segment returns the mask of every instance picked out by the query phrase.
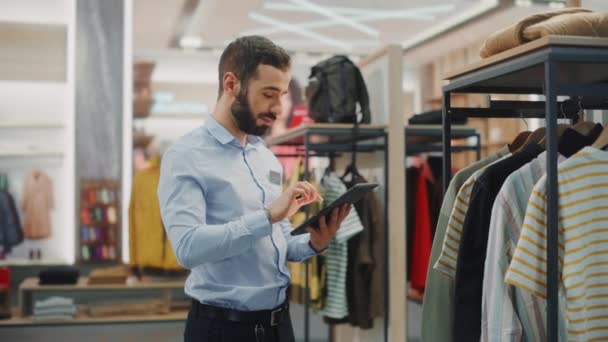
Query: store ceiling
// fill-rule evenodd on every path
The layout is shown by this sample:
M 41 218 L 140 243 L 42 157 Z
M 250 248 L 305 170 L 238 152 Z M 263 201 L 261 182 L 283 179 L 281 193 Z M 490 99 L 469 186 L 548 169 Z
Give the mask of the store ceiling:
M 388 44 L 407 44 L 425 37 L 459 17 L 482 11 L 495 4 L 497 0 L 282 0 L 171 0 L 135 0 L 134 39 L 136 51 L 178 48 L 183 43 L 206 48 L 220 48 L 239 35 L 259 34 L 269 37 L 290 51 L 366 54 Z

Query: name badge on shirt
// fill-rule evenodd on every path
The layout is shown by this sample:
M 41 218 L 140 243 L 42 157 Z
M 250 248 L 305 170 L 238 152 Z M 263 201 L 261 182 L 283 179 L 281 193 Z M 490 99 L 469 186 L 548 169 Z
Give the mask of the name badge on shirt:
M 270 170 L 269 175 L 269 179 L 270 183 L 281 186 L 281 177 L 280 173 L 276 171 Z

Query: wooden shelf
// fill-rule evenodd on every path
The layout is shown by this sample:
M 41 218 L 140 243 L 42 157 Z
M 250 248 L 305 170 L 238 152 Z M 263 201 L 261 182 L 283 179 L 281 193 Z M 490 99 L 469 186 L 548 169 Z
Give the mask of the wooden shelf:
M 187 311 L 175 311 L 167 314 L 141 315 L 128 315 L 101 317 L 97 317 L 81 316 L 69 321 L 50 321 L 46 322 L 34 321 L 32 317 L 16 317 L 6 320 L 0 320 L 0 327 L 17 326 L 40 326 L 51 325 L 53 326 L 99 324 L 116 324 L 139 323 L 155 323 L 162 322 L 185 321 L 188 313 Z
M 55 259 L 38 259 L 16 258 L 12 258 L 8 259 L 0 260 L 0 266 L 39 266 L 64 265 L 67 263 L 61 260 Z
M 446 74 L 443 78 L 447 80 L 452 80 L 477 71 L 506 61 L 547 47 L 564 46 L 577 47 L 600 48 L 604 48 L 608 47 L 608 38 L 587 37 L 575 36 L 563 36 L 549 35 L 514 48 L 481 60 L 480 61 L 469 65 L 462 69 Z
M 111 290 L 135 290 L 158 289 L 182 289 L 184 286 L 184 281 L 149 282 L 138 282 L 132 285 L 122 284 L 100 284 L 88 285 L 88 277 L 80 277 L 77 284 L 71 285 L 39 285 L 39 281 L 38 278 L 26 278 L 19 287 L 20 290 L 51 291 L 88 291 Z

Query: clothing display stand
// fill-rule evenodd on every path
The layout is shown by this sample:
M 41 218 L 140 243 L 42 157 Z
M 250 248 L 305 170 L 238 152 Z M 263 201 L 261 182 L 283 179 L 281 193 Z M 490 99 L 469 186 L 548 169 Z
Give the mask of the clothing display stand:
M 447 76 L 450 83 L 443 87 L 443 150 L 445 158 L 443 160 L 443 190 L 447 190 L 451 172 L 451 144 L 452 134 L 449 116 L 459 113 L 468 117 L 487 118 L 546 118 L 547 180 L 547 325 L 547 341 L 558 341 L 558 185 L 557 160 L 558 154 L 557 119 L 570 119 L 577 120 L 579 109 L 606 109 L 608 95 L 608 39 L 561 36 L 548 36 L 473 64 L 464 70 Z M 488 108 L 456 108 L 451 106 L 451 95 L 456 93 L 463 94 L 495 94 L 544 95 L 545 101 L 490 101 Z M 577 100 L 558 101 L 558 96 L 578 97 Z
M 298 146 L 303 148 L 303 154 L 305 169 L 305 179 L 310 180 L 309 161 L 311 156 L 333 158 L 336 153 L 346 153 L 350 152 L 363 153 L 370 153 L 381 151 L 385 153 L 384 164 L 384 209 L 385 225 L 388 226 L 388 137 L 385 126 L 375 125 L 329 124 L 307 124 L 288 131 L 284 134 L 267 140 L 268 146 Z M 383 263 L 384 285 L 384 305 L 385 309 L 384 326 L 384 341 L 388 341 L 388 315 L 389 311 L 388 290 L 388 265 L 389 261 L 388 248 L 384 248 Z M 305 262 L 305 313 L 304 342 L 310 341 L 310 326 L 309 307 L 310 309 L 308 261 Z M 384 245 L 388 247 L 388 227 L 385 227 L 384 236 Z

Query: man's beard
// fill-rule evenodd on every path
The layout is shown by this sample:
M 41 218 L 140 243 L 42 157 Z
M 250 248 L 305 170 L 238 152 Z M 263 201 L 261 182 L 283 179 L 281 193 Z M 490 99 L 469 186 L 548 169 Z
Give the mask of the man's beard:
M 271 127 L 266 125 L 257 125 L 256 122 L 257 116 L 251 111 L 247 97 L 247 91 L 241 91 L 239 95 L 236 97 L 234 102 L 231 107 L 231 113 L 238 128 L 243 132 L 249 135 L 262 136 L 269 132 Z M 267 112 L 269 113 L 260 113 L 259 116 L 265 116 L 272 119 L 276 119 L 276 115 L 273 113 Z

